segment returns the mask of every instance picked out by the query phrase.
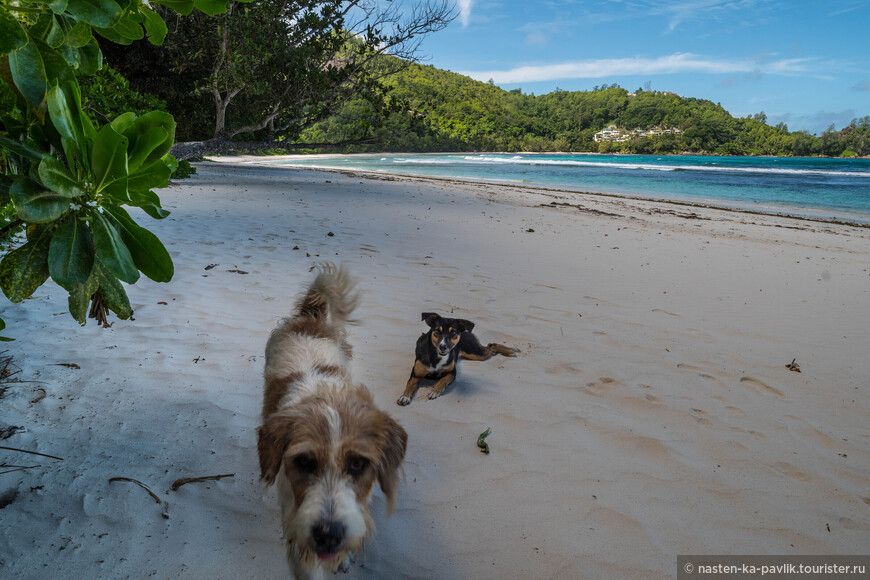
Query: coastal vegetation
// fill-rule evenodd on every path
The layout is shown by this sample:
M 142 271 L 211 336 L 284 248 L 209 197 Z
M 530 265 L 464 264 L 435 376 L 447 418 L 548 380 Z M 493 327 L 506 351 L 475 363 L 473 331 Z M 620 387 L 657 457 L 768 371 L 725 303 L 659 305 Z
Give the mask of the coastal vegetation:
M 366 0 L 257 0 L 240 6 L 230 1 L 227 13 L 212 17 L 201 13 L 173 19 L 173 31 L 159 48 L 101 43 L 108 62 L 126 78 L 135 90 L 160 97 L 177 120 L 179 140 L 189 143 L 173 150 L 178 158 L 237 149 L 237 142 L 248 143 L 247 147 L 266 147 L 296 142 L 302 131 L 333 115 L 349 101 L 358 101 L 383 114 L 404 109 L 404 105 L 390 96 L 384 80 L 413 64 L 424 36 L 443 28 L 455 17 L 451 3 L 439 0 L 418 2 L 410 13 L 399 3 L 385 3 Z
M 204 107 L 197 97 L 212 98 L 212 138 L 194 151 L 215 152 L 238 136 L 249 139 L 265 132 L 268 140 L 293 140 L 306 127 L 326 117 L 351 98 L 364 98 L 380 112 L 396 109 L 380 83 L 391 63 L 375 66 L 375 58 L 393 53 L 398 70 L 412 61 L 422 36 L 446 25 L 454 16 L 451 4 L 421 2 L 405 13 L 398 4 L 359 0 L 301 0 L 238 2 L 223 0 L 154 0 L 154 4 L 128 0 L 0 0 L 0 251 L 0 289 L 13 304 L 26 300 L 50 278 L 69 293 L 69 314 L 82 325 L 90 317 L 105 325 L 109 310 L 124 320 L 133 314 L 123 283 L 134 284 L 142 274 L 158 282 L 169 282 L 175 267 L 162 242 L 133 218 L 126 208 L 136 207 L 155 220 L 168 216 L 154 190 L 167 186 L 174 171 L 190 172 L 170 152 L 176 140 L 176 115 L 186 122 Z M 123 74 L 104 66 L 104 57 L 128 65 Z M 185 124 L 185 137 L 192 136 L 195 125 Z
M 336 115 L 305 132 L 302 137 L 311 142 L 341 142 L 364 126 L 380 139 L 374 144 L 345 148 L 356 151 L 541 151 L 658 154 L 689 152 L 727 155 L 870 156 L 870 117 L 855 119 L 846 127 L 836 131 L 832 125 L 818 137 L 803 131 L 790 132 L 785 124 L 769 125 L 764 112 L 736 119 L 720 105 L 707 100 L 641 89 L 631 92 L 616 85 L 597 86 L 587 91 L 556 91 L 542 95 L 524 94 L 521 89 L 507 90 L 430 66 L 414 64 L 389 78 L 391 95 L 409 104 L 408 110 L 383 115 L 357 100 L 347 103 Z M 639 136 L 623 142 L 595 141 L 594 134 L 611 125 L 641 132 L 657 127 L 675 129 L 679 131 L 656 136 Z
M 161 241 L 130 216 L 126 207 L 136 207 L 158 220 L 168 215 L 153 190 L 166 186 L 178 163 L 168 153 L 174 141 L 175 121 L 166 111 L 146 109 L 158 104 L 152 97 L 131 95 L 123 78 L 108 74 L 94 79 L 84 100 L 79 78 L 94 75 L 104 67 L 97 36 L 122 44 L 145 38 L 159 45 L 167 34 L 166 21 L 146 4 L 109 0 L 37 0 L 0 2 L 0 148 L 0 239 L 6 251 L 0 261 L 0 290 L 15 304 L 30 297 L 50 278 L 67 292 L 69 314 L 82 325 L 89 316 L 106 325 L 109 310 L 124 319 L 133 314 L 123 283 L 134 284 L 142 274 L 158 282 L 168 282 L 173 276 L 173 262 Z M 219 0 L 161 0 L 178 12 L 189 14 L 195 9 L 214 14 L 226 9 Z M 107 112 L 103 118 L 93 116 L 94 106 Z

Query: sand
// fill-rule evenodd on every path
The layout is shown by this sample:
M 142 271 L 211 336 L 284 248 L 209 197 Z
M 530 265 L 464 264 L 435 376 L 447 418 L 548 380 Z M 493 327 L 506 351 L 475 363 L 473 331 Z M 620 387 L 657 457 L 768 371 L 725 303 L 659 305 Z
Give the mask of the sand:
M 487 185 L 257 166 L 240 157 L 199 165 L 197 175 L 159 193 L 171 216 L 160 222 L 136 215 L 167 244 L 177 271 L 171 284 L 143 280 L 128 289 L 136 319 L 80 328 L 67 314 L 64 292 L 49 282 L 23 305 L 4 304 L 2 315 L 15 342 L 3 344 L 24 382 L 2 384 L 0 426 L 24 427 L 0 444 L 56 456 L 59 460 L 0 449 L 3 467 L 0 481 L 0 576 L 7 578 L 278 578 L 286 576 L 274 489 L 260 485 L 255 443 L 262 393 L 263 349 L 269 332 L 310 279 L 317 261 L 344 262 L 359 278 L 364 293 L 350 337 L 355 349 L 353 372 L 410 434 L 395 514 L 387 519 L 380 489 L 371 498 L 378 532 L 350 572 L 352 578 L 667 578 L 675 576 L 678 554 L 864 554 L 870 544 L 870 229 L 659 203 Z M 411 368 L 423 310 L 472 319 L 479 339 L 521 348 L 519 358 L 464 363 L 446 395 L 430 402 L 424 386 L 408 408 L 395 405 Z M 223 479 L 169 488 L 177 478 L 227 474 Z M 477 450 L 477 436 L 489 426 L 490 456 Z M 135 478 L 157 494 L 161 505 L 137 484 L 113 477 Z M 795 358 L 801 373 L 785 368 Z

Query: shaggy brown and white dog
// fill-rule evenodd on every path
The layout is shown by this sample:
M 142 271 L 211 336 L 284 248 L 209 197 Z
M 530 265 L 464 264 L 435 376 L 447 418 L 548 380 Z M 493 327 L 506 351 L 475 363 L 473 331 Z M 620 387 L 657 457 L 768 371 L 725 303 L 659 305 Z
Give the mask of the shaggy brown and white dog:
M 266 347 L 263 423 L 258 430 L 258 449 L 262 481 L 269 486 L 276 481 L 283 533 L 291 573 L 298 579 L 316 578 L 326 572 L 347 571 L 353 557 L 362 550 L 364 539 L 375 531 L 367 502 L 375 482 L 379 483 L 387 501 L 388 514 L 393 511 L 400 467 L 406 451 L 407 434 L 400 425 L 375 406 L 371 393 L 365 386 L 352 383 L 348 367 L 351 354 L 344 327 L 357 302 L 357 296 L 352 293 L 354 282 L 345 270 L 325 263 L 305 295 L 297 302 L 295 314 L 285 320 L 272 332 Z

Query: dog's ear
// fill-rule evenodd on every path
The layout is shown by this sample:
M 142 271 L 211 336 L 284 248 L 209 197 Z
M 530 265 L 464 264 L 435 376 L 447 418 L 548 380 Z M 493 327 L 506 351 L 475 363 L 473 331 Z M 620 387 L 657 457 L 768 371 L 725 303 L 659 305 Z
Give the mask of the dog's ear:
M 257 429 L 258 439 L 258 451 L 261 474 L 260 480 L 267 485 L 273 484 L 281 466 L 283 455 L 288 443 L 289 432 L 291 428 L 290 418 L 274 414 Z
M 399 424 L 385 413 L 380 411 L 383 424 L 383 437 L 380 442 L 379 457 L 377 465 L 377 473 L 378 481 L 387 501 L 387 514 L 390 515 L 394 511 L 396 491 L 399 481 L 399 469 L 406 453 L 407 443 L 407 433 Z
M 433 327 L 435 322 L 441 317 L 436 313 L 430 313 L 424 312 L 421 316 L 423 321 L 429 326 Z
M 456 325 L 458 329 L 462 332 L 471 332 L 475 326 L 473 322 L 463 319 L 455 319 Z

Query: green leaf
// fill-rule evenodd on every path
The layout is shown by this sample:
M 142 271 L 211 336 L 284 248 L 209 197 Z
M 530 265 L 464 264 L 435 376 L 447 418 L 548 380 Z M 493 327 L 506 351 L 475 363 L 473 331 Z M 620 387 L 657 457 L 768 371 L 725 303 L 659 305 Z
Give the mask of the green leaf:
M 164 41 L 168 31 L 167 27 L 164 21 L 159 15 L 143 6 L 140 11 L 144 18 L 144 24 L 149 42 L 155 45 L 162 45 Z
M 0 331 L 4 330 L 6 327 L 6 325 L 2 318 L 0 318 Z M 6 337 L 0 336 L 0 341 L 5 342 L 12 341 L 15 340 L 7 337 Z
M 46 79 L 49 87 L 57 84 L 62 85 L 69 83 L 77 83 L 75 74 L 64 58 L 59 55 L 57 51 L 53 49 L 48 45 L 40 41 L 36 41 L 35 43 L 44 64 Z
M 179 163 L 176 158 L 172 155 L 167 154 L 161 159 L 166 165 L 171 173 L 175 173 L 179 166 Z M 195 168 L 191 173 L 195 173 L 196 172 Z
M 86 283 L 76 285 L 69 292 L 68 303 L 69 311 L 72 317 L 83 326 L 86 324 L 88 309 L 92 295 L 99 290 L 99 284 L 96 273 L 98 269 L 96 261 L 95 265 Z
M 28 38 L 24 29 L 18 21 L 12 17 L 5 11 L 0 11 L 0 55 L 4 55 L 21 48 L 27 44 Z
M 10 197 L 15 207 L 19 218 L 28 223 L 48 223 L 57 219 L 69 208 L 70 200 L 53 191 L 46 189 L 40 184 L 26 177 L 19 177 L 10 188 Z
M 128 297 L 121 283 L 101 264 L 99 260 L 95 261 L 96 278 L 99 285 L 104 304 L 116 314 L 121 319 L 127 319 L 131 317 L 133 313 Z
M 136 114 L 132 112 L 127 112 L 120 115 L 114 119 L 111 123 L 112 127 L 119 133 L 123 135 L 132 122 L 137 118 Z
M 86 193 L 81 183 L 79 183 L 62 162 L 56 158 L 48 155 L 43 157 L 38 170 L 39 176 L 45 186 L 64 197 L 71 198 L 83 195 Z
M 127 153 L 128 139 L 120 134 L 110 125 L 105 125 L 99 131 L 94 142 L 91 157 L 91 165 L 95 181 L 95 190 L 99 192 L 109 184 L 118 179 L 126 177 L 128 173 L 127 160 Z
M 37 161 L 41 160 L 43 156 L 43 153 L 24 143 L 9 138 L 2 135 L 0 135 L 0 147 L 4 148 L 22 157 Z
M 104 209 L 114 221 L 114 225 L 120 233 L 125 244 L 129 250 L 137 268 L 149 278 L 157 282 L 169 282 L 174 274 L 174 267 L 170 255 L 160 241 L 154 234 L 138 225 L 123 208 L 116 206 L 103 205 Z
M 77 48 L 83 47 L 89 44 L 93 38 L 91 26 L 84 22 L 78 21 L 67 33 L 65 44 L 70 47 Z
M 165 129 L 161 127 L 153 127 L 146 130 L 144 134 L 139 135 L 137 139 L 130 141 L 130 150 L 128 164 L 130 171 L 134 172 L 142 166 L 149 167 L 153 162 L 145 164 L 146 160 L 150 159 L 151 154 L 157 150 L 160 146 L 160 150 L 165 149 L 161 145 L 165 144 L 169 135 Z M 158 156 L 154 161 L 159 160 Z
M 49 13 L 42 13 L 37 19 L 35 23 L 31 24 L 27 27 L 27 34 L 30 39 L 39 39 L 43 38 L 47 35 L 53 20 L 53 15 Z
M 57 229 L 52 238 L 48 258 L 49 271 L 52 278 L 56 283 L 68 291 L 72 291 L 76 285 L 85 284 L 90 276 L 94 265 L 94 243 L 86 223 L 74 214 L 69 214 Z
M 194 0 L 154 0 L 154 3 L 162 5 L 167 7 L 182 15 L 187 15 L 191 13 L 194 7 Z
M 14 176 L 4 175 L 0 174 L 0 206 L 5 206 L 10 200 L 9 193 L 11 186 L 14 182 Z
M 44 64 L 35 43 L 32 39 L 23 47 L 8 54 L 9 66 L 15 85 L 24 97 L 29 108 L 36 109 L 44 100 L 47 89 L 47 84 Z
M 120 6 L 115 2 L 111 0 L 68 0 L 67 11 L 78 20 L 85 22 L 95 27 L 108 28 L 112 26 L 121 17 L 122 11 Z
M 122 35 L 111 28 L 106 28 L 94 27 L 93 30 L 103 37 L 116 44 L 119 44 L 127 46 L 132 44 L 133 40 Z
M 87 157 L 81 154 L 85 151 L 85 142 L 81 119 L 75 103 L 70 103 L 70 85 L 65 85 L 66 91 L 59 86 L 52 87 L 48 93 L 48 109 L 52 123 L 62 137 L 74 143 L 81 160 Z
M 170 150 L 174 141 L 176 124 L 173 118 L 170 114 L 160 111 L 151 111 L 136 118 L 125 128 L 122 134 L 130 140 L 130 169 L 131 173 L 141 168 L 146 168 L 162 159 Z M 151 131 L 155 128 L 162 128 L 165 132 L 164 140 L 157 140 L 157 133 Z
M 56 14 L 61 14 L 67 10 L 68 0 L 50 0 L 46 3 L 52 11 Z
M 217 15 L 225 12 L 227 8 L 227 0 L 194 0 L 194 6 L 201 11 L 211 16 Z
M 64 45 L 60 50 L 60 54 L 68 64 L 72 68 L 78 69 L 80 62 L 79 49 L 69 46 Z
M 103 67 L 103 56 L 96 38 L 91 37 L 90 42 L 86 45 L 78 49 L 78 67 L 81 72 L 87 75 L 93 75 Z
M 102 190 L 102 194 L 111 198 L 115 203 L 124 204 L 132 203 L 132 199 L 128 190 L 128 178 L 122 178 L 114 181 L 108 185 Z
M 6 254 L 0 262 L 0 288 L 9 300 L 14 303 L 18 303 L 32 295 L 34 291 L 49 278 L 48 257 L 52 233 L 51 228 L 41 226 L 29 241 L 22 246 Z
M 156 163 L 146 168 L 141 169 L 131 174 L 128 179 L 127 190 L 133 192 L 146 191 L 157 188 L 162 188 L 168 186 L 169 181 L 172 171 L 165 163 Z
M 63 45 L 66 35 L 66 33 L 62 25 L 59 17 L 55 15 L 52 20 L 52 25 L 47 36 L 46 35 L 45 42 L 52 48 L 56 49 Z
M 151 217 L 155 219 L 162 219 L 170 215 L 170 212 L 162 208 L 160 202 L 159 197 L 152 191 L 147 190 L 143 191 L 128 191 L 130 200 L 129 204 L 140 208 Z
M 111 222 L 105 218 L 98 212 L 94 212 L 91 226 L 96 250 L 102 264 L 115 276 L 122 281 L 133 285 L 139 278 L 139 272 L 128 249 L 119 233 Z
M 126 17 L 119 19 L 111 28 L 123 37 L 134 41 L 144 38 L 144 32 L 141 25 L 133 20 L 131 16 L 126 16 Z

